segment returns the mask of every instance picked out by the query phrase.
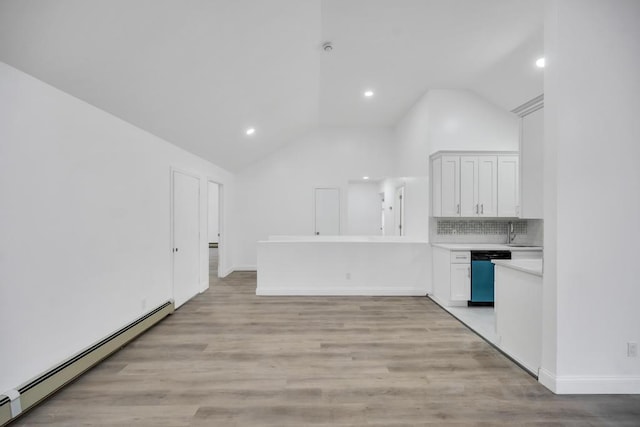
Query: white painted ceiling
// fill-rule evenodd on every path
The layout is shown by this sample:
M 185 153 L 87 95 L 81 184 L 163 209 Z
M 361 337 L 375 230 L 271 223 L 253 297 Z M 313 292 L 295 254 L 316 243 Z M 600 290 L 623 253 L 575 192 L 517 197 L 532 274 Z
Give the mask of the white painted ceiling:
M 0 0 L 0 60 L 230 170 L 238 170 L 309 130 L 322 126 L 393 126 L 429 88 L 468 88 L 508 110 L 542 93 L 542 72 L 532 64 L 543 52 L 542 23 L 542 2 L 535 0 L 92 0 Z M 335 49 L 328 54 L 321 49 L 323 41 L 332 40 Z M 371 87 L 376 93 L 372 99 L 363 99 L 362 92 Z M 243 133 L 248 126 L 256 127 L 256 134 L 249 138 Z

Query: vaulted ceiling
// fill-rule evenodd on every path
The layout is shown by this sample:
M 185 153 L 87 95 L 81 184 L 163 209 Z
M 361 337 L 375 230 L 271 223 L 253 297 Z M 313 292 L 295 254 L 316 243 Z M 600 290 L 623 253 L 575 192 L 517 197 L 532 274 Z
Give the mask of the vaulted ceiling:
M 543 53 L 542 2 L 535 0 L 92 0 L 0 0 L 0 60 L 5 62 L 106 111 L 232 171 L 237 170 L 312 129 L 322 126 L 393 126 L 428 88 L 453 88 L 470 89 L 508 110 L 542 93 L 542 73 L 532 62 Z M 321 46 L 324 41 L 332 41 L 334 49 L 326 53 Z M 370 87 L 376 94 L 368 100 L 361 95 Z M 257 132 L 248 138 L 244 131 L 253 126 Z

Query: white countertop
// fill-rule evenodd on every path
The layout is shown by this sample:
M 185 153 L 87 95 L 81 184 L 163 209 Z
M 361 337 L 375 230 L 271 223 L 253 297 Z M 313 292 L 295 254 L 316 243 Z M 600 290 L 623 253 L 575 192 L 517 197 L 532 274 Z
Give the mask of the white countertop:
M 259 241 L 259 243 L 400 243 L 423 244 L 428 245 L 428 241 L 423 239 L 419 239 L 403 236 L 351 236 L 347 235 L 327 236 L 301 235 L 276 235 L 272 236 L 269 236 L 268 240 Z
M 539 246 L 517 246 L 515 247 L 504 244 L 480 243 L 432 243 L 432 247 L 437 247 L 449 250 L 495 250 L 522 251 L 541 251 L 544 249 Z
M 542 259 L 528 259 L 506 260 L 500 260 L 496 259 L 491 261 L 495 265 L 499 266 L 513 269 L 534 275 L 542 277 L 543 273 L 543 268 Z

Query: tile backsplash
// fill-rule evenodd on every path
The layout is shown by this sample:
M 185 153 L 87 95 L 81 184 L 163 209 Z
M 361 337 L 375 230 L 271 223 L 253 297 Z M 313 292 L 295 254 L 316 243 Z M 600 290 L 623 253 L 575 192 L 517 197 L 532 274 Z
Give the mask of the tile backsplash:
M 508 223 L 512 221 L 516 235 L 514 243 L 524 243 L 536 245 L 543 245 L 543 237 L 542 220 L 532 219 L 464 219 L 442 218 L 431 218 L 430 231 L 431 236 L 430 241 L 437 243 L 505 243 L 507 240 Z
M 442 235 L 458 235 L 462 234 L 467 235 L 472 234 L 491 235 L 502 234 L 506 236 L 508 228 L 509 221 L 497 220 L 437 220 L 437 234 Z M 514 227 L 514 231 L 518 234 L 527 234 L 528 224 L 526 220 L 517 220 L 512 222 Z

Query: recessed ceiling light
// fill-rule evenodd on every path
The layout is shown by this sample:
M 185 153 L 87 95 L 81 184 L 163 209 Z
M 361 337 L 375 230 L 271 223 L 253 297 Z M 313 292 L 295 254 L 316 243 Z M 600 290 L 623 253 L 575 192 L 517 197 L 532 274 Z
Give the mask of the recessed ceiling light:
M 367 176 L 363 176 L 363 180 L 367 180 L 370 178 Z
M 248 128 L 246 131 L 246 135 L 253 135 L 255 132 L 255 128 Z
M 369 98 L 373 96 L 374 94 L 375 93 L 371 90 L 368 90 L 364 92 L 364 96 Z
M 537 59 L 535 63 L 537 67 L 542 68 L 546 67 L 545 66 L 545 59 L 546 58 L 542 57 L 538 59 Z

